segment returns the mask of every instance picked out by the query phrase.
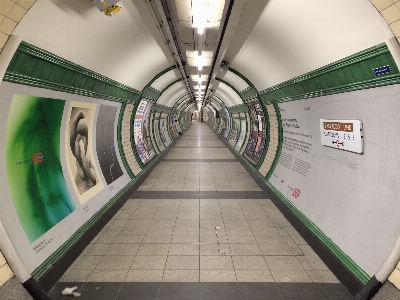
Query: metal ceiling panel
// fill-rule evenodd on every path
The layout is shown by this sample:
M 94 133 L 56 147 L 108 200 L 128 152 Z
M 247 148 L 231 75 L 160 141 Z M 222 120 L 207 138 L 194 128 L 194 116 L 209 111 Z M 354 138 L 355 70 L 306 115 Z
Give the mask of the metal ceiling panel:
M 192 21 L 191 8 L 191 1 L 185 0 L 174 0 L 177 14 L 178 21 L 185 21 L 190 22 Z
M 208 0 L 209 6 L 208 21 L 211 22 L 220 21 L 222 18 L 225 2 L 225 0 L 210 0 L 209 2 Z
M 178 21 L 178 25 L 181 36 L 180 37 L 181 41 L 186 44 L 193 43 L 194 39 L 193 34 L 193 28 L 191 24 L 191 22 L 185 21 Z

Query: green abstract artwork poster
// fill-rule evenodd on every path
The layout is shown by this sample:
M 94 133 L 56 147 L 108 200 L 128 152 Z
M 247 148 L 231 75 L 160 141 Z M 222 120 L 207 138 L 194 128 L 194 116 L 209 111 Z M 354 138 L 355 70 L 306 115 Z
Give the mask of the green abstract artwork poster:
M 11 198 L 20 222 L 25 233 L 31 243 L 41 236 L 74 211 L 75 205 L 69 194 L 63 173 L 60 158 L 60 128 L 65 102 L 66 101 L 40 97 L 21 95 L 14 95 L 12 100 L 7 122 L 6 139 L 6 171 Z

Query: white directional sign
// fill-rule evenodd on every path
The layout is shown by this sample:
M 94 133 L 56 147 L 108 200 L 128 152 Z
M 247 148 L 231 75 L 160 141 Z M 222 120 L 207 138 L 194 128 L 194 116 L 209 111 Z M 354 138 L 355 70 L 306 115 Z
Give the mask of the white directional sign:
M 363 154 L 363 139 L 362 120 L 332 120 L 320 119 L 320 124 L 321 142 L 324 146 L 331 147 L 337 149 L 349 151 L 357 153 Z

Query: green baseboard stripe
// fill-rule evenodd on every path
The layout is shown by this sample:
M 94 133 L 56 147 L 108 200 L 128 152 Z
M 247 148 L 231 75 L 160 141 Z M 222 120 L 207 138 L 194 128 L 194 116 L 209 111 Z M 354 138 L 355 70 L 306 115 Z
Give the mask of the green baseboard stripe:
M 364 285 L 372 278 L 364 271 L 348 256 L 330 239 L 313 223 L 302 213 L 281 193 L 269 182 L 265 182 L 270 188 L 290 209 L 329 249 L 342 263 L 343 265 L 347 267 L 358 280 Z
M 83 225 L 79 229 L 61 246 L 48 258 L 36 269 L 31 274 L 34 279 L 38 281 L 51 269 L 52 265 L 56 263 L 83 235 L 103 214 L 107 212 L 107 211 L 121 196 L 124 193 L 136 182 L 133 180 L 123 188 L 106 204 L 98 211 Z
M 266 184 L 293 213 L 329 250 L 336 256 L 339 260 L 354 276 L 361 284 L 366 285 L 371 278 L 367 273 L 363 270 L 347 255 L 328 237 L 312 222 L 302 213 L 281 193 L 269 182 L 266 179 L 258 170 L 245 159 L 233 148 L 229 147 L 230 150 L 240 156 L 242 162 L 244 162 L 255 174 L 259 176 L 262 181 Z M 215 133 L 219 135 L 214 129 Z M 228 146 L 227 142 L 224 143 Z M 221 140 L 224 141 L 222 137 Z

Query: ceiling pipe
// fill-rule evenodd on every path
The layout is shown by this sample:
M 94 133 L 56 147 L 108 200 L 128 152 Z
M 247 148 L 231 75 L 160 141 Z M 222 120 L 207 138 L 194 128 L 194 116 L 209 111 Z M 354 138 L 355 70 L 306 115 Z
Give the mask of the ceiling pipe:
M 230 0 L 228 8 L 223 27 L 221 34 L 221 37 L 218 44 L 217 49 L 213 58 L 213 61 L 211 71 L 208 77 L 207 85 L 206 86 L 205 91 L 205 95 L 202 101 L 200 102 L 202 103 L 204 102 L 206 97 L 207 97 L 207 91 L 213 74 L 217 59 L 219 55 L 220 50 L 225 33 L 227 25 L 229 21 L 230 16 L 232 11 L 233 6 L 235 1 L 234 0 Z
M 193 92 L 191 86 L 188 81 L 187 78 L 188 76 L 181 58 L 179 54 L 178 49 L 175 43 L 176 39 L 172 33 L 165 13 L 164 8 L 161 2 L 161 0 L 156 0 L 153 2 L 157 5 L 156 6 L 161 18 L 162 24 L 165 24 L 164 28 L 168 38 L 166 42 L 172 49 L 172 54 L 174 58 L 174 60 L 178 63 L 182 76 L 183 77 L 188 90 L 191 95 L 193 95 Z M 150 7 L 152 6 L 149 3 Z

